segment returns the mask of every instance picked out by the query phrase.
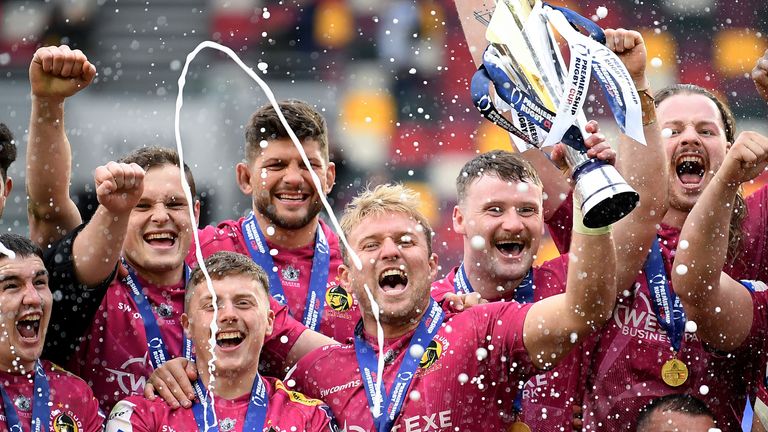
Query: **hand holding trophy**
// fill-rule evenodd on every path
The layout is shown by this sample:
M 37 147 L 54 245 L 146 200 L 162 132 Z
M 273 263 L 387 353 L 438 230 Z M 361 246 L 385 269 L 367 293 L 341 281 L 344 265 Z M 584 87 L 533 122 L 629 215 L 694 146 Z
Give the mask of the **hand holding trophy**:
M 486 118 L 509 132 L 520 152 L 532 147 L 541 148 L 561 142 L 567 145 L 566 160 L 571 169 L 577 201 L 581 203 L 585 226 L 595 228 L 608 225 L 627 215 L 637 204 L 639 196 L 624 180 L 614 167 L 587 157 L 584 142 L 586 118 L 582 110 L 592 74 L 600 83 L 612 112 L 622 132 L 644 145 L 640 99 L 629 74 L 619 58 L 604 45 L 606 39 L 601 28 L 591 21 L 567 9 L 549 5 L 538 0 L 499 0 L 495 4 L 490 0 L 455 0 L 470 48 L 475 48 L 474 58 L 479 67 L 472 80 L 472 95 L 475 105 Z M 567 41 L 570 51 L 570 63 L 567 69 L 555 35 L 555 31 Z M 481 55 L 471 42 L 478 39 L 481 31 L 489 44 Z M 504 117 L 501 111 L 511 111 L 511 119 Z M 585 29 L 590 36 L 580 33 L 575 27 Z

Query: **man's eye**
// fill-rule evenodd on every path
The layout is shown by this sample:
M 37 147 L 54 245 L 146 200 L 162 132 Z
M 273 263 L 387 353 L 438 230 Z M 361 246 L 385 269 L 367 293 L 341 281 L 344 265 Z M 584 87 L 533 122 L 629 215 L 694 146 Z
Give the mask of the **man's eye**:
M 706 129 L 702 130 L 699 133 L 704 136 L 710 136 L 714 135 L 713 131 Z
M 148 204 L 144 203 L 140 203 L 135 206 L 136 209 L 145 210 L 150 208 L 151 206 Z
M 378 243 L 372 242 L 368 242 L 370 243 L 365 243 L 362 248 L 362 250 L 367 251 L 371 251 L 376 249 L 378 245 Z
M 495 214 L 499 214 L 503 213 L 503 210 L 498 206 L 492 206 L 494 207 L 489 207 L 487 211 L 490 213 Z
M 532 207 L 522 207 L 518 209 L 518 214 L 526 216 L 528 216 L 536 214 L 536 209 Z

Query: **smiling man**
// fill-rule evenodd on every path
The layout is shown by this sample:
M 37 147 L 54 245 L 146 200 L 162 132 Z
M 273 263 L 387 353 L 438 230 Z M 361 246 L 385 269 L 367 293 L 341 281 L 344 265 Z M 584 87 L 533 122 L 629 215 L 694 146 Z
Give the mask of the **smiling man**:
M 81 379 L 47 361 L 40 360 L 51 314 L 52 295 L 48 285 L 48 273 L 43 264 L 41 250 L 27 239 L 14 234 L 0 234 L 0 242 L 6 250 L 0 257 L 0 318 L 3 329 L 0 336 L 0 390 L 4 415 L 0 417 L 0 423 L 4 430 L 42 430 L 98 432 L 102 430 L 103 417 L 91 390 Z M 14 253 L 12 258 L 7 251 Z
M 353 344 L 325 346 L 309 354 L 299 362 L 293 377 L 299 390 L 313 397 L 323 397 L 345 429 L 351 431 L 469 430 L 482 425 L 487 430 L 501 430 L 511 426 L 513 420 L 509 410 L 521 384 L 538 371 L 555 366 L 576 343 L 602 324 L 610 314 L 615 298 L 615 266 L 613 246 L 609 230 L 590 231 L 577 225 L 571 247 L 578 252 L 568 270 L 566 292 L 533 304 L 501 302 L 478 306 L 460 314 L 446 313 L 429 295 L 430 285 L 437 273 L 437 257 L 432 251 L 432 231 L 425 217 L 417 210 L 418 196 L 403 186 L 384 185 L 362 193 L 346 208 L 341 225 L 354 251 L 346 251 L 344 264 L 340 269 L 342 284 L 350 288 L 361 304 L 362 318 L 357 324 Z M 362 261 L 360 269 L 353 264 L 352 252 Z M 383 376 L 378 374 L 377 365 L 383 366 Z M 536 207 L 541 208 L 540 194 Z M 379 388 L 377 378 L 384 380 Z
M 280 380 L 261 377 L 258 371 L 260 354 L 265 337 L 273 331 L 274 314 L 269 307 L 268 277 L 265 271 L 245 256 L 231 252 L 218 252 L 205 259 L 205 265 L 212 279 L 213 293 L 209 290 L 203 273 L 198 267 L 191 273 L 185 297 L 185 313 L 180 317 L 197 359 L 199 379 L 196 388 L 198 399 L 190 409 L 173 410 L 162 401 L 153 402 L 139 396 L 132 396 L 117 404 L 110 415 L 106 430 L 114 432 L 124 431 L 145 432 L 207 430 L 206 425 L 226 432 L 249 431 L 337 431 L 336 426 L 328 408 L 319 400 L 309 399 L 298 393 L 287 390 Z M 216 343 L 212 350 L 210 344 L 213 335 Z M 213 359 L 213 373 L 208 366 Z
M 252 197 L 252 212 L 247 217 L 222 222 L 216 227 L 210 226 L 200 231 L 200 244 L 204 257 L 220 250 L 229 250 L 247 255 L 267 270 L 270 280 L 270 292 L 279 303 L 287 305 L 292 315 L 306 326 L 338 341 L 344 341 L 352 337 L 354 325 L 359 318 L 358 306 L 344 287 L 339 284 L 337 269 L 341 262 L 338 237 L 319 217 L 322 206 L 321 197 L 330 192 L 335 182 L 335 164 L 329 160 L 327 125 L 322 115 L 305 102 L 294 100 L 279 102 L 279 109 L 298 138 L 310 164 L 311 171 L 304 164 L 299 150 L 290 139 L 274 108 L 270 105 L 263 106 L 254 113 L 246 127 L 245 162 L 239 163 L 236 169 L 238 185 L 243 193 Z M 311 177 L 313 171 L 321 183 L 322 190 L 316 190 Z M 194 262 L 195 258 L 191 253 L 187 262 Z

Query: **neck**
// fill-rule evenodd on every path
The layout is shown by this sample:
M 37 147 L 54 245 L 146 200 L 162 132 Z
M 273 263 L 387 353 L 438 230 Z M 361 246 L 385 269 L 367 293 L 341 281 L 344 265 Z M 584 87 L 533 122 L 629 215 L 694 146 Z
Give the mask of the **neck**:
M 256 220 L 262 232 L 266 238 L 271 244 L 284 248 L 291 249 L 303 247 L 315 242 L 316 231 L 319 225 L 319 216 L 315 216 L 308 224 L 303 227 L 295 229 L 288 229 L 279 227 L 273 223 L 258 211 L 254 210 L 256 216 Z M 267 227 L 274 227 L 274 235 L 267 235 Z
M 175 285 L 181 282 L 183 277 L 183 271 L 184 265 L 182 264 L 172 269 L 165 271 L 158 271 L 148 272 L 136 267 L 134 264 L 129 261 L 128 262 L 133 268 L 138 276 L 150 283 L 157 286 L 168 286 Z
M 479 293 L 482 298 L 491 302 L 506 298 L 509 294 L 513 294 L 517 288 L 522 282 L 525 276 L 511 280 L 499 278 L 491 274 L 482 266 L 472 265 L 469 259 L 464 262 L 464 269 L 470 284 L 475 292 Z M 498 287 L 502 287 L 501 291 Z
M 418 326 L 421 319 L 426 312 L 429 306 L 428 300 L 427 303 L 415 312 L 414 316 L 404 317 L 402 316 L 395 319 L 380 319 L 378 324 L 375 317 L 370 309 L 366 310 L 362 315 L 363 323 L 365 332 L 371 336 L 378 337 L 378 326 L 380 325 L 383 331 L 383 335 L 385 339 L 397 338 L 406 334 L 414 330 Z
M 678 209 L 674 208 L 670 206 L 665 215 L 662 222 L 667 225 L 676 228 L 682 228 L 689 213 L 689 211 L 685 211 Z
M 247 394 L 250 394 L 255 380 L 258 375 L 258 366 L 244 370 L 222 370 L 217 368 L 214 373 L 213 394 L 224 399 L 232 400 Z M 207 362 L 201 360 L 197 362 L 198 372 L 203 384 L 207 389 L 210 383 L 210 375 Z M 253 364 L 258 365 L 258 359 Z
M 28 375 L 32 376 L 35 370 L 35 366 L 36 360 L 31 361 L 27 362 L 18 362 L 11 359 L 6 360 L 0 360 L 0 372 L 8 373 L 14 375 Z M 14 359 L 16 358 L 14 355 Z

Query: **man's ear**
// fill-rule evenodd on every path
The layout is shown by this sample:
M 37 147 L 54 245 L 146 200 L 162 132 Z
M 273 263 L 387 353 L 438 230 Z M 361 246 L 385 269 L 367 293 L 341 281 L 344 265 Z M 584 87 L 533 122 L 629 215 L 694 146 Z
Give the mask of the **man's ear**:
M 181 314 L 181 321 L 182 327 L 184 331 L 188 338 L 191 338 L 191 334 L 189 326 L 190 326 L 190 321 L 188 316 L 186 312 Z
M 239 187 L 243 194 L 248 195 L 252 195 L 253 189 L 250 183 L 251 174 L 250 169 L 246 163 L 241 162 L 237 164 L 236 169 L 236 180 Z
M 201 205 L 200 201 L 196 199 L 194 205 L 195 226 L 195 227 L 199 227 L 200 215 L 200 211 Z
M 332 189 L 335 184 L 336 172 L 335 163 L 329 161 L 328 167 L 326 171 L 326 187 L 325 194 L 327 195 Z
M 9 175 L 5 181 L 5 183 L 3 192 L 3 196 L 6 198 L 8 197 L 13 187 L 13 180 Z
M 274 320 L 275 318 L 275 313 L 270 308 L 267 312 L 267 324 L 265 333 L 265 337 L 271 335 L 273 331 Z
M 439 262 L 439 258 L 437 254 L 433 252 L 429 258 L 430 276 L 430 281 L 432 281 L 436 280 L 438 270 L 439 266 L 438 264 Z
M 453 230 L 458 234 L 466 235 L 466 231 L 464 227 L 464 218 L 461 209 L 459 205 L 455 205 L 453 209 L 452 217 L 453 225 Z
M 346 289 L 349 287 L 349 268 L 344 264 L 342 264 L 338 266 L 338 273 L 340 284 L 340 285 Z

